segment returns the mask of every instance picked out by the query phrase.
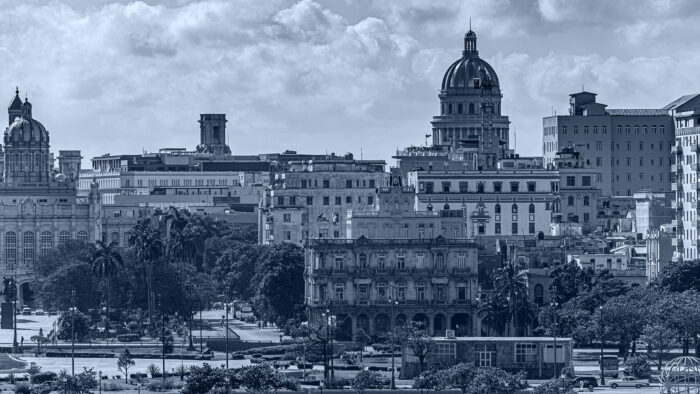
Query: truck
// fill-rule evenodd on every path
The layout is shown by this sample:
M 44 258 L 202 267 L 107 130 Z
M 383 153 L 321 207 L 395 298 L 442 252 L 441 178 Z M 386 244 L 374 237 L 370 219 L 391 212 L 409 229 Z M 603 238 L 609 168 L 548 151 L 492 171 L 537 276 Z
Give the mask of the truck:
M 600 360 L 602 367 L 604 376 L 609 377 L 617 378 L 619 374 L 619 361 L 617 355 L 603 355 Z

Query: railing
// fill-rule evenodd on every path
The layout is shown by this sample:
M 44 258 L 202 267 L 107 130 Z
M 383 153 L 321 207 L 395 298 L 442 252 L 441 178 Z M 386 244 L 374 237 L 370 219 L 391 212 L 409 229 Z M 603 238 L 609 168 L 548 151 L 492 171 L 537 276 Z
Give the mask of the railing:
M 473 239 L 452 239 L 439 237 L 428 239 L 424 238 L 408 239 L 372 239 L 368 238 L 350 239 L 323 239 L 313 238 L 308 241 L 308 246 L 339 245 L 368 244 L 391 245 L 476 245 L 476 241 Z

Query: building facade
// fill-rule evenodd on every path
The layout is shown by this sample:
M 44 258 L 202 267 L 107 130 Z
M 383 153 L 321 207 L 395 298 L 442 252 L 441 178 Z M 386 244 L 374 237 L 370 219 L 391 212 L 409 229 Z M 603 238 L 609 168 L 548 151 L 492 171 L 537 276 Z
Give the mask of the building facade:
M 649 190 L 655 192 L 665 192 L 670 190 L 671 181 L 668 170 L 671 160 L 670 148 L 674 143 L 672 118 L 665 109 L 607 109 L 605 104 L 597 103 L 594 94 L 586 91 L 570 95 L 570 104 L 569 115 L 545 117 L 543 121 L 543 151 L 545 166 L 549 164 L 554 165 L 557 153 L 566 147 L 574 147 L 580 154 L 586 166 L 600 170 L 600 176 L 596 181 L 600 184 L 603 196 L 631 196 L 639 190 Z
M 597 201 L 601 194 L 601 189 L 598 180 L 600 176 L 600 170 L 586 165 L 578 152 L 572 147 L 564 147 L 556 156 L 554 164 L 559 174 L 559 200 L 557 206 L 557 211 L 554 215 L 554 221 L 561 223 L 581 223 L 581 232 L 585 234 L 596 229 Z
M 347 231 L 345 217 L 349 210 L 355 212 L 373 210 L 376 200 L 376 192 L 378 187 L 387 185 L 389 175 L 385 171 L 385 161 L 356 160 L 350 155 L 345 156 L 329 156 L 324 159 L 315 159 L 307 161 L 291 162 L 283 173 L 276 173 L 273 183 L 261 201 L 259 228 L 259 240 L 261 244 L 270 244 L 280 242 L 291 242 L 301 245 L 307 238 L 325 238 L 338 239 L 345 238 Z
M 675 193 L 673 207 L 675 211 L 676 236 L 672 245 L 676 248 L 676 259 L 698 259 L 698 226 L 700 218 L 698 215 L 700 200 L 698 200 L 698 188 L 700 165 L 698 158 L 700 154 L 700 93 L 681 97 L 665 107 L 673 117 L 675 124 L 675 144 L 673 148 L 674 158 L 671 168 L 674 179 L 671 190 Z
M 33 117 L 32 106 L 28 99 L 22 102 L 17 91 L 8 109 L 9 124 L 4 133 L 3 155 L 4 167 L 3 181 L 0 185 L 0 266 L 3 276 L 12 276 L 17 280 L 20 304 L 30 298 L 31 267 L 36 260 L 51 253 L 54 248 L 71 240 L 93 242 L 101 237 L 101 208 L 98 184 L 92 184 L 85 198 L 78 198 L 76 190 L 80 151 L 61 151 L 59 158 L 59 168 L 63 173 L 53 170 L 53 156 L 50 152 L 49 134 L 44 125 Z

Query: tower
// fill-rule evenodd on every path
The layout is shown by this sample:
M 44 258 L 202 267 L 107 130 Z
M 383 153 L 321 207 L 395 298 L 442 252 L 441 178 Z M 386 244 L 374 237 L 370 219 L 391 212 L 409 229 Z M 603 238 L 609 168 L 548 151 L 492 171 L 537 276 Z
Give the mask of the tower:
M 476 34 L 470 28 L 464 36 L 464 46 L 461 58 L 455 61 L 447 70 L 443 78 L 439 94 L 440 106 L 440 114 L 433 117 L 432 124 L 433 146 L 456 152 L 468 149 L 478 152 L 475 167 L 483 169 L 495 168 L 497 160 L 506 156 L 509 145 L 509 117 L 501 115 L 501 92 L 498 77 L 491 65 L 479 57 Z
M 230 148 L 226 145 L 226 131 L 225 129 L 227 120 L 225 114 L 200 114 L 200 144 L 197 148 L 197 151 L 204 153 L 211 153 L 215 155 L 231 154 Z
M 22 102 L 19 96 L 19 91 L 17 86 L 16 88 L 16 94 L 8 107 L 8 125 L 11 125 L 17 117 L 21 117 L 21 112 Z
M 68 180 L 72 180 L 77 181 L 80 173 L 81 163 L 82 158 L 81 154 L 79 150 L 60 150 L 58 158 L 58 169 L 59 173 L 64 175 Z

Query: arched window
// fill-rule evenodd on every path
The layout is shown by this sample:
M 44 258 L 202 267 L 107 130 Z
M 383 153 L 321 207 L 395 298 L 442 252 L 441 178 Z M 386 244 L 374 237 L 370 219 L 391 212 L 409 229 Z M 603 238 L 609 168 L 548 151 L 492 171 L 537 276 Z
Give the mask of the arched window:
M 469 106 L 469 114 L 474 114 L 475 112 L 475 108 L 473 103 L 470 103 Z
M 59 233 L 58 238 L 58 245 L 60 246 L 64 245 L 70 240 L 70 236 L 69 232 L 65 231 L 63 231 Z
M 41 237 L 40 241 L 41 243 L 41 247 L 40 245 L 41 250 L 40 252 L 41 256 L 48 256 L 53 248 L 53 237 L 52 233 L 48 231 L 45 231 L 41 233 Z
M 35 234 L 32 232 L 24 232 L 23 237 L 23 261 L 25 266 L 29 266 L 34 262 L 35 256 L 36 245 Z
M 534 286 L 534 303 L 537 305 L 542 305 L 544 302 L 543 293 L 544 293 L 542 284 L 538 284 Z
M 535 206 L 532 202 L 529 206 L 529 212 L 530 214 L 534 214 L 535 212 Z
M 87 242 L 88 240 L 88 233 L 84 231 L 79 231 L 77 234 L 77 240 L 80 241 Z
M 512 213 L 518 213 L 518 208 L 517 204 L 513 203 L 515 204 L 512 204 Z
M 131 235 L 130 232 L 126 232 L 125 234 L 124 232 L 124 240 L 123 244 L 125 245 L 129 245 L 129 239 Z
M 401 282 L 397 284 L 396 289 L 397 292 L 396 297 L 397 300 L 405 300 L 406 296 L 406 287 L 405 283 Z
M 5 238 L 5 250 L 7 269 L 10 270 L 15 270 L 15 265 L 17 258 L 17 237 L 16 233 L 12 232 L 7 232 Z
M 463 112 L 463 104 L 461 103 L 459 103 L 457 107 L 457 112 L 458 114 L 462 114 Z
M 567 200 L 568 207 L 569 206 L 573 206 L 574 204 L 574 198 L 573 196 L 569 196 Z
M 117 232 L 113 232 L 111 233 L 110 242 L 114 242 L 117 246 L 119 245 L 120 241 L 119 233 Z
M 494 210 L 496 214 L 500 214 L 501 212 L 501 208 L 500 204 L 496 204 Z

